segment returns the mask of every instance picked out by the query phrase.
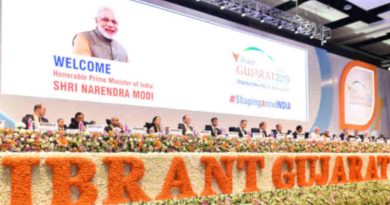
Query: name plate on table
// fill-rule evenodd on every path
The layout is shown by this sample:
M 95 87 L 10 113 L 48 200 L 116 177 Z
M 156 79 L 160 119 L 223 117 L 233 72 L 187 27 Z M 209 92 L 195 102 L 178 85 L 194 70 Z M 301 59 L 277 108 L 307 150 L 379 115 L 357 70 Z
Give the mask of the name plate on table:
M 263 139 L 264 137 L 263 133 L 262 133 L 254 132 L 256 133 L 252 133 L 252 138 L 255 139 Z
M 66 133 L 71 134 L 78 134 L 80 132 L 79 129 L 68 129 L 67 128 Z
M 289 134 L 285 136 L 289 139 L 293 139 L 293 135 Z
M 41 131 L 57 131 L 58 129 L 58 127 L 56 123 L 48 123 L 42 122 L 38 124 L 38 130 Z
M 297 136 L 297 140 L 305 140 L 305 135 L 300 134 L 298 135 Z
M 201 131 L 199 133 L 200 136 L 206 136 L 204 135 L 208 136 L 211 136 L 211 131 L 205 130 Z
M 352 137 L 353 138 L 349 138 L 350 143 L 351 142 L 355 142 L 356 140 L 356 138 Z
M 104 131 L 104 127 L 106 126 L 102 125 L 87 125 L 86 127 L 86 131 L 89 132 L 98 132 L 103 133 Z
M 185 134 L 186 135 L 194 135 L 194 132 L 189 130 L 190 131 L 186 131 Z
M 239 135 L 239 133 L 237 132 L 228 132 L 228 136 L 229 138 L 238 137 Z
M 147 132 L 145 128 L 137 128 L 135 127 L 131 129 L 132 133 L 139 134 L 146 134 Z
M 171 135 L 182 135 L 182 129 L 169 129 L 168 133 Z
M 0 120 L 0 129 L 4 129 L 5 127 L 5 121 L 4 120 Z
M 377 143 L 381 144 L 385 143 L 384 140 L 380 139 L 379 140 L 378 138 Z
M 285 134 L 277 134 L 276 137 L 276 139 L 284 139 L 285 138 Z

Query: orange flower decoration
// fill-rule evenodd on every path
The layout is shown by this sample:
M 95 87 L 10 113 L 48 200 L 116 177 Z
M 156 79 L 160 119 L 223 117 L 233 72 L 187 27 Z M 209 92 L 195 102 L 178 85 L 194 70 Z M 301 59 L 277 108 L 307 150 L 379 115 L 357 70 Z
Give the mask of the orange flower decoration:
M 59 137 L 57 141 L 57 142 L 59 145 L 59 146 L 63 147 L 67 147 L 68 146 L 68 142 L 66 138 L 64 137 Z

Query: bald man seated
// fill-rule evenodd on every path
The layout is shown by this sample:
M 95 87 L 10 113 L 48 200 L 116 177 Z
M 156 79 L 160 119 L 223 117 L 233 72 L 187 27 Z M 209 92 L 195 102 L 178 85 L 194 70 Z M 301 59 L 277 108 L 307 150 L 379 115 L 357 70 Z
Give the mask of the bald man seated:
M 123 127 L 121 123 L 120 122 L 118 117 L 113 117 L 109 120 L 107 120 L 107 122 L 108 126 L 105 127 L 105 131 L 108 132 L 112 131 L 117 132 L 123 132 Z

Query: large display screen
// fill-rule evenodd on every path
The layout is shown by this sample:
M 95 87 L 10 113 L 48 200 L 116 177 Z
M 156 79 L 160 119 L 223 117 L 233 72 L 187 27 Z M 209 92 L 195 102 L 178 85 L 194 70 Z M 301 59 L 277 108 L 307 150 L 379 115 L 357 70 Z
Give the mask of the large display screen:
M 59 0 L 55 1 L 43 0 L 2 0 L 1 94 L 5 94 L 131 105 L 262 117 L 306 121 L 308 112 L 307 51 L 304 49 L 224 26 L 215 24 L 144 3 L 125 0 L 107 1 L 85 0 Z

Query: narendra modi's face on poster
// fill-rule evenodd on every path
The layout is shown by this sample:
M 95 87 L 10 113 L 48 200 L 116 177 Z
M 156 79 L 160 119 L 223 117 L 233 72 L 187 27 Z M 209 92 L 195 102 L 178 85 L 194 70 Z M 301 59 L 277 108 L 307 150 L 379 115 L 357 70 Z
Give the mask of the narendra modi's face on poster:
M 116 34 L 118 30 L 118 22 L 116 18 L 112 9 L 105 7 L 104 7 L 99 10 L 97 15 L 96 20 L 97 27 L 99 31 L 105 38 L 109 39 L 113 39 Z

